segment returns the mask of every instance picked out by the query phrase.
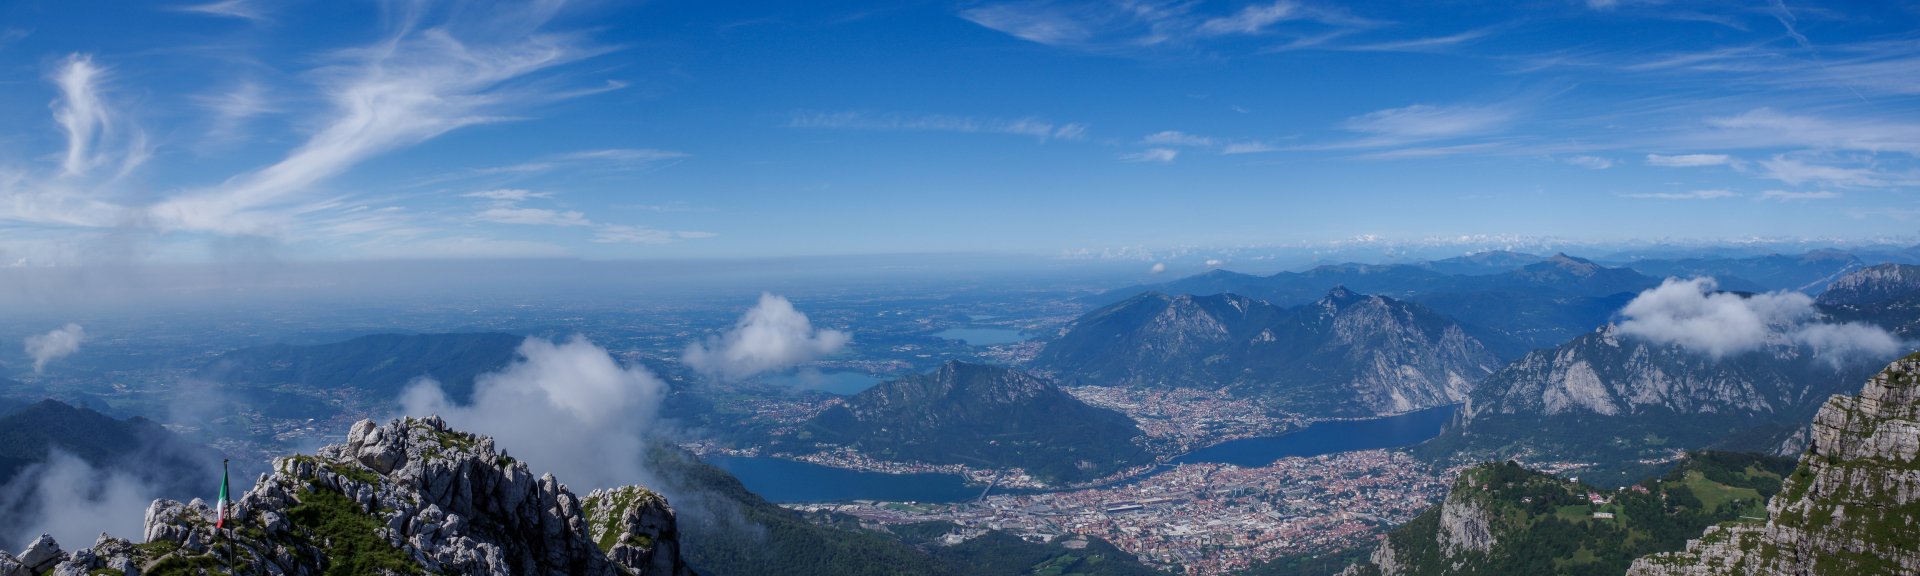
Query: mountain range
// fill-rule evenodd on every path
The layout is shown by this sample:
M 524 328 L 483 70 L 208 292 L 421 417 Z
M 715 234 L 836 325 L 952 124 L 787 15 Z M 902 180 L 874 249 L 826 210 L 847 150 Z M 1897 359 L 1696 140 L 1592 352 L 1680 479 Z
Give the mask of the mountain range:
M 228 351 L 197 369 L 196 377 L 243 391 L 269 391 L 280 385 L 294 385 L 309 390 L 355 389 L 372 399 L 397 399 L 406 386 L 417 378 L 429 377 L 439 382 L 449 397 L 461 402 L 469 401 L 476 376 L 500 370 L 510 362 L 524 337 L 499 333 L 456 333 L 448 334 L 374 334 L 331 343 L 306 345 L 276 344 Z
M 1908 339 L 1920 338 L 1920 266 L 1905 264 L 1882 264 L 1855 271 L 1838 279 L 1817 298 L 1816 302 L 1826 312 L 1837 320 L 1865 322 L 1883 327 L 1898 336 Z
M 1920 479 L 1920 353 L 1894 362 L 1866 381 L 1857 394 L 1829 396 L 1812 420 L 1812 441 L 1796 463 L 1763 455 L 1694 453 L 1658 479 L 1621 489 L 1607 489 L 1526 469 L 1513 462 L 1483 464 L 1463 470 L 1443 502 L 1396 529 L 1365 558 L 1341 573 L 1345 576 L 1467 574 L 1628 574 L 1632 576 L 1706 576 L 1760 574 L 1920 574 Z
M 1043 480 L 1065 483 L 1093 479 L 1152 461 L 1151 457 L 1137 441 L 1143 434 L 1129 417 L 1111 410 L 1089 406 L 1040 377 L 1005 367 L 950 361 L 931 373 L 910 376 L 876 385 L 820 413 L 802 426 L 799 441 L 847 445 L 879 459 L 1022 469 Z
M 1675 450 L 1711 448 L 1761 450 L 1776 446 L 1808 419 L 1828 395 L 1840 392 L 1872 371 L 1870 365 L 1857 362 L 1838 366 L 1817 357 L 1807 348 L 1786 343 L 1726 357 L 1716 357 L 1670 344 L 1659 344 L 1623 334 L 1611 324 L 1556 348 L 1532 352 L 1485 379 L 1439 436 L 1420 447 L 1421 452 L 1477 459 L 1523 458 L 1529 461 L 1575 461 L 1598 465 L 1585 473 L 1595 482 L 1617 484 L 1633 480 L 1648 469 L 1628 463 L 1659 458 Z
M 159 424 L 139 416 L 121 420 L 84 408 L 77 408 L 55 400 L 44 400 L 20 408 L 0 418 L 0 484 L 5 484 L 30 467 L 47 461 L 51 452 L 57 450 L 74 456 L 94 466 L 141 472 L 167 489 L 191 490 L 209 483 L 208 465 L 221 459 L 218 453 L 183 439 Z
M 1072 382 L 1116 386 L 1156 386 L 1224 389 L 1269 401 L 1274 408 L 1322 416 L 1358 416 L 1397 413 L 1459 402 L 1499 364 L 1497 358 L 1457 323 L 1418 304 L 1336 287 L 1309 305 L 1293 309 L 1235 294 L 1196 296 L 1147 292 L 1089 313 L 1074 321 L 1034 359 L 1034 364 Z

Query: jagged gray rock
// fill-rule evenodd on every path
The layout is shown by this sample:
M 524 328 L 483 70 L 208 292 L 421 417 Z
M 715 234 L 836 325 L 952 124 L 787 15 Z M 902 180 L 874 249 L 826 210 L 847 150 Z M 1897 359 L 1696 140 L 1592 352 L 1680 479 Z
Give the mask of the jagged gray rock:
M 32 573 L 14 556 L 4 551 L 0 551 L 0 576 L 31 576 Z
M 1628 574 L 1638 576 L 1698 576 L 1728 574 L 1920 574 L 1920 354 L 1897 361 L 1868 381 L 1858 396 L 1832 396 L 1815 417 L 1810 444 L 1798 467 L 1769 504 L 1766 524 L 1711 528 L 1682 552 L 1652 555 L 1635 561 Z
M 18 557 L 21 564 L 33 573 L 43 572 L 59 562 L 62 556 L 62 550 L 50 535 L 43 534 L 30 543 L 24 551 Z
M 367 570 L 385 573 L 415 569 L 428 573 L 508 575 L 598 575 L 673 576 L 692 575 L 680 555 L 675 515 L 663 497 L 638 486 L 603 492 L 625 496 L 607 524 L 618 529 L 602 546 L 581 500 L 551 475 L 534 477 L 526 465 L 496 451 L 492 439 L 453 430 L 437 417 L 399 419 L 382 426 L 370 420 L 354 424 L 345 444 L 324 447 L 316 455 L 276 458 L 273 471 L 233 503 L 227 531 L 214 530 L 215 512 L 203 502 L 154 501 L 146 511 L 145 546 L 103 536 L 92 548 L 62 555 L 49 538 L 29 548 L 34 560 L 23 565 L 56 567 L 56 574 L 85 574 L 108 568 L 130 575 L 176 570 L 201 571 L 234 561 L 242 572 L 280 576 L 320 575 L 333 562 L 353 562 Z

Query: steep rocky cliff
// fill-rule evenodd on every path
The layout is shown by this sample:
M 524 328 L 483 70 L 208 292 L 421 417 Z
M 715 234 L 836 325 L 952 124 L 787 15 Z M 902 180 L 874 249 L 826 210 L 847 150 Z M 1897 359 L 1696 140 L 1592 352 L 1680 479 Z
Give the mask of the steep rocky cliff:
M 1869 380 L 1857 396 L 1833 396 L 1815 416 L 1811 441 L 1795 472 L 1786 479 L 1782 492 L 1769 501 L 1766 523 L 1738 523 L 1713 527 L 1683 551 L 1650 556 L 1636 561 L 1628 574 L 1643 576 L 1686 576 L 1732 574 L 1920 574 L 1920 354 L 1897 361 Z
M 1727 449 L 1770 452 L 1810 418 L 1823 398 L 1844 391 L 1871 372 L 1873 365 L 1857 362 L 1836 365 L 1793 343 L 1779 343 L 1754 351 L 1720 358 L 1622 335 L 1610 325 L 1557 347 L 1529 353 L 1483 381 L 1442 435 L 1421 448 L 1431 455 L 1461 454 L 1473 458 L 1519 458 L 1529 462 L 1574 461 L 1601 465 L 1608 477 L 1590 470 L 1583 475 L 1611 484 L 1630 482 L 1651 470 L 1623 465 L 1644 459 L 1658 459 L 1677 449 Z
M 0 576 L 36 574 L 179 574 L 223 572 L 231 562 L 239 573 L 303 576 L 325 574 L 538 574 L 691 575 L 681 558 L 674 514 L 663 498 L 641 487 L 627 487 L 578 497 L 551 475 L 534 478 L 527 466 L 496 450 L 491 439 L 453 430 L 438 418 L 408 418 L 381 425 L 369 420 L 355 424 L 346 444 L 324 447 L 315 454 L 276 459 L 274 469 L 234 502 L 228 530 L 215 530 L 216 511 L 205 502 L 156 501 L 147 509 L 143 544 L 103 534 L 91 547 L 68 552 L 44 536 L 16 558 L 0 552 Z
M 1920 337 L 1920 266 L 1901 264 L 1881 264 L 1849 273 L 1830 285 L 1815 302 L 1837 320 L 1866 322 L 1880 326 L 1904 338 Z

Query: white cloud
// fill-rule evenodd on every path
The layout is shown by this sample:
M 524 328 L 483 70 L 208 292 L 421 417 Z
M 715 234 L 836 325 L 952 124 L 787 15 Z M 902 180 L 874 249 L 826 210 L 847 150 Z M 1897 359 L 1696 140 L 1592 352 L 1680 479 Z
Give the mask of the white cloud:
M 198 105 L 212 113 L 214 117 L 209 133 L 214 140 L 229 141 L 240 139 L 244 134 L 243 126 L 252 118 L 279 112 L 261 84 L 244 80 L 223 92 L 192 98 Z
M 1613 161 L 1609 159 L 1601 157 L 1586 155 L 1575 155 L 1563 159 L 1566 163 L 1595 170 L 1603 170 L 1613 167 Z
M 793 128 L 879 131 L 940 132 L 1001 134 L 1027 136 L 1045 140 L 1049 139 L 1078 140 L 1085 137 L 1087 126 L 1079 123 L 1060 124 L 1034 118 L 1006 119 L 979 119 L 962 116 L 938 115 L 909 116 L 894 114 L 870 114 L 858 112 L 802 114 L 791 119 L 786 126 Z
M 50 362 L 76 353 L 86 338 L 85 330 L 79 324 L 69 323 L 61 327 L 48 332 L 27 337 L 24 341 L 25 352 L 34 360 L 33 368 L 36 373 L 42 372 L 45 366 Z
M 1208 35 L 1245 35 L 1261 33 L 1278 22 L 1301 17 L 1299 5 L 1288 0 L 1281 0 L 1268 4 L 1254 4 L 1245 6 L 1233 15 L 1207 19 L 1197 28 L 1200 33 Z
M 0 489 L 0 509 L 18 513 L 9 523 L 15 532 L 0 535 L 0 546 L 21 550 L 40 534 L 48 534 L 71 550 L 91 543 L 103 531 L 112 534 L 141 534 L 144 529 L 144 513 L 150 503 L 161 495 L 155 486 L 121 470 L 97 468 L 68 452 L 57 448 L 50 450 L 45 461 L 26 468 Z
M 788 368 L 840 350 L 851 340 L 850 335 L 842 331 L 827 329 L 815 329 L 808 318 L 783 297 L 765 292 L 754 307 L 748 310 L 731 329 L 720 335 L 690 344 L 683 354 L 682 361 L 703 374 L 730 380 Z
M 683 159 L 689 157 L 687 153 L 678 151 L 657 149 L 601 149 L 575 152 L 564 154 L 558 158 L 569 160 L 599 160 L 630 164 L 651 164 Z
M 709 232 L 660 230 L 643 226 L 623 225 L 605 225 L 598 228 L 593 241 L 597 243 L 665 244 L 685 239 L 698 239 L 711 238 L 718 235 Z
M 1708 118 L 1705 123 L 1716 131 L 1697 136 L 1704 142 L 1724 147 L 1757 148 L 1801 148 L 1821 150 L 1847 150 L 1871 152 L 1897 152 L 1909 155 L 1920 155 L 1920 124 L 1886 118 L 1877 118 L 1850 120 L 1784 114 L 1769 108 L 1759 108 L 1738 115 Z
M 1178 131 L 1168 130 L 1149 135 L 1142 139 L 1142 144 L 1168 146 L 1209 147 L 1215 143 L 1212 138 L 1190 134 Z
M 1167 267 L 1164 262 L 1156 262 L 1149 268 L 1149 274 L 1154 275 L 1164 274 L 1167 270 Z
M 1384 109 L 1348 119 L 1341 125 L 1345 129 L 1358 132 L 1415 139 L 1433 139 L 1487 132 L 1504 124 L 1510 117 L 1509 113 L 1488 108 L 1453 106 L 1410 105 L 1405 107 Z
M 1721 189 L 1709 189 L 1684 192 L 1670 192 L 1636 193 L 1622 195 L 1629 198 L 1667 200 L 1709 200 L 1736 197 L 1738 193 Z
M 1695 154 L 1673 155 L 1647 154 L 1646 163 L 1651 166 L 1672 167 L 1689 167 L 1728 166 L 1735 165 L 1737 161 L 1729 155 L 1719 154 Z
M 68 145 L 63 165 L 64 172 L 69 175 L 81 174 L 101 161 L 90 150 L 109 124 L 108 111 L 97 94 L 96 85 L 105 71 L 94 65 L 90 56 L 74 54 L 55 78 L 62 96 L 55 110 L 55 118 L 66 133 Z
M 1810 183 L 1836 187 L 1893 187 L 1913 185 L 1920 182 L 1920 175 L 1890 173 L 1874 167 L 1871 163 L 1858 167 L 1849 167 L 1814 163 L 1784 155 L 1776 155 L 1772 159 L 1759 162 L 1761 177 L 1779 181 L 1791 186 L 1797 186 Z
M 1205 266 L 1209 268 L 1217 268 L 1224 265 L 1225 261 L 1218 259 L 1207 259 L 1204 263 Z
M 553 194 L 549 192 L 538 192 L 522 189 L 495 189 L 461 194 L 465 197 L 478 198 L 506 202 L 519 202 L 534 198 L 550 198 Z
M 168 198 L 150 208 L 153 223 L 164 230 L 188 230 L 253 234 L 283 229 L 298 212 L 299 201 L 314 194 L 321 183 L 380 153 L 424 142 L 462 127 L 505 120 L 504 112 L 518 105 L 579 95 L 532 90 L 516 80 L 599 53 L 568 35 L 538 32 L 558 5 L 538 3 L 490 14 L 463 10 L 461 18 L 429 27 L 413 18 L 395 19 L 399 26 L 376 44 L 329 54 L 324 65 L 312 74 L 322 95 L 332 104 L 331 113 L 318 121 L 319 130 L 279 162 L 228 180 L 225 184 Z
M 176 8 L 181 11 L 253 21 L 263 21 L 267 19 L 260 6 L 252 0 L 221 0 L 214 2 L 183 6 Z
M 1001 4 L 984 6 L 961 11 L 959 16 L 978 25 L 1036 43 L 1050 45 L 1068 45 L 1082 43 L 1093 39 L 1093 32 L 1078 18 L 1032 5 Z
M 1779 190 L 1768 190 L 1761 193 L 1760 198 L 1764 200 L 1772 200 L 1783 202 L 1830 199 L 1841 197 L 1839 193 L 1830 191 L 1820 191 L 1798 192 Z
M 1221 154 L 1228 155 L 1259 153 L 1270 152 L 1279 150 L 1278 146 L 1256 141 L 1247 141 L 1245 142 L 1239 142 L 1229 143 L 1221 149 Z
M 1212 40 L 1257 36 L 1290 38 L 1289 46 L 1322 46 L 1329 40 L 1380 25 L 1333 9 L 1313 6 L 1289 0 L 1242 4 L 1217 12 L 1210 10 L 1215 6 L 1199 2 L 1040 0 L 1020 0 L 976 6 L 958 12 L 958 16 L 977 25 L 1038 44 L 1103 53 L 1128 53 L 1163 47 L 1181 48 Z
M 533 208 L 497 207 L 483 210 L 475 215 L 476 219 L 486 222 L 521 225 L 541 225 L 567 227 L 589 226 L 593 223 L 585 218 L 584 214 L 578 211 L 561 211 Z
M 448 399 L 438 383 L 424 378 L 409 387 L 400 400 L 404 414 L 415 416 L 439 415 L 455 428 L 494 437 L 497 446 L 529 464 L 536 474 L 550 472 L 578 491 L 647 482 L 651 477 L 643 464 L 647 437 L 654 429 L 666 384 L 644 368 L 623 366 L 606 351 L 579 335 L 560 343 L 530 337 L 519 346 L 517 360 L 499 372 L 477 377 L 471 404 L 462 405 Z
M 1179 151 L 1168 148 L 1152 148 L 1143 151 L 1123 154 L 1119 157 L 1123 160 L 1131 162 L 1142 162 L 1171 163 L 1178 157 Z
M 1644 291 L 1620 311 L 1624 319 L 1617 327 L 1621 334 L 1667 345 L 1675 345 L 1717 358 L 1753 351 L 1774 344 L 1806 345 L 1815 355 L 1835 364 L 1857 360 L 1885 360 L 1900 349 L 1900 342 L 1884 330 L 1860 323 L 1836 324 L 1823 322 L 1811 298 L 1801 293 L 1780 291 L 1748 296 L 1716 292 L 1717 284 L 1712 278 L 1668 279 L 1657 287 Z

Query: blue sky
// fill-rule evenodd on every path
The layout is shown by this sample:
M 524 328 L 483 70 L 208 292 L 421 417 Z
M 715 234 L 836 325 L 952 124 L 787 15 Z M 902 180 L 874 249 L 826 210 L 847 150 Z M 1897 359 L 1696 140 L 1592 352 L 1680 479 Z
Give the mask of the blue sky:
M 1459 238 L 1548 237 L 1576 240 L 1914 237 L 1920 161 L 1920 3 L 1598 1 L 1365 3 L 1156 1 L 475 3 L 227 0 L 208 4 L 14 0 L 0 8 L 0 261 L 32 266 L 238 258 L 345 259 L 484 257 L 688 258 L 971 251 L 1034 253 L 1313 243 L 1372 237 L 1467 244 Z

